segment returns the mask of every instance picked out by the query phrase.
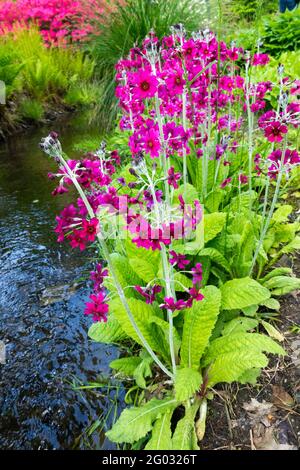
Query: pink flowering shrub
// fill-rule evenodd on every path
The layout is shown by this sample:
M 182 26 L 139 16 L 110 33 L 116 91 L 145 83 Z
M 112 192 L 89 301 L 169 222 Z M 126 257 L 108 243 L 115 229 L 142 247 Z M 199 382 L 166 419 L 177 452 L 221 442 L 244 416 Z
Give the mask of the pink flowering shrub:
M 16 27 L 26 27 L 33 23 L 38 26 L 44 39 L 47 44 L 63 44 L 85 40 L 87 39 L 90 33 L 94 32 L 93 21 L 103 21 L 104 17 L 109 12 L 109 8 L 103 0 L 85 0 L 81 1 L 71 0 L 17 0 L 15 1 L 9 0 L 0 2 L 0 35 L 12 30 Z
M 252 82 L 251 68 L 268 66 L 268 56 L 257 51 L 254 55 L 220 41 L 208 30 L 186 37 L 183 25 L 175 25 L 170 35 L 160 42 L 152 32 L 140 48 L 135 48 L 116 65 L 118 87 L 116 91 L 121 111 L 119 126 L 129 147 L 131 159 L 128 164 L 116 150 L 107 148 L 105 143 L 96 151 L 83 156 L 81 160 L 65 159 L 57 134 L 52 133 L 42 141 L 41 148 L 59 164 L 58 172 L 49 177 L 60 179 L 53 195 L 65 194 L 72 184 L 80 197 L 57 217 L 56 231 L 59 242 L 66 241 L 81 251 L 91 245 L 100 249 L 102 259 L 91 273 L 93 291 L 84 311 L 97 322 L 88 331 L 93 340 L 115 343 L 129 337 L 142 347 L 140 353 L 112 361 L 111 368 L 133 377 L 139 389 L 146 389 L 153 398 L 125 411 L 107 435 L 112 441 L 132 444 L 143 439 L 147 450 L 160 448 L 157 443 L 163 427 L 166 449 L 196 449 L 204 434 L 208 395 L 219 382 L 254 383 L 260 371 L 269 362 L 264 352 L 284 355 L 284 350 L 268 336 L 253 331 L 267 324 L 259 308 L 279 309 L 275 297 L 299 287 L 300 281 L 290 275 L 292 271 L 271 267 L 279 257 L 300 247 L 299 225 L 287 221 L 292 206 L 278 206 L 280 191 L 287 187 L 300 160 L 288 133 L 299 127 L 299 102 L 289 89 L 298 85 L 284 80 L 283 69 L 278 70 L 279 93 L 277 110 L 268 109 L 266 97 L 273 84 L 269 82 Z M 177 407 L 185 408 L 185 415 L 178 422 Z

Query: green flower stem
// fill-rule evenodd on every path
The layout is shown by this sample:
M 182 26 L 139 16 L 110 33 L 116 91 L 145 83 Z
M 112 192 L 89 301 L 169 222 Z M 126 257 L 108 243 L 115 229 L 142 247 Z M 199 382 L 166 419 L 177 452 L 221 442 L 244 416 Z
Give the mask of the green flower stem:
M 183 173 L 184 193 L 184 197 L 186 192 L 187 176 L 187 158 L 186 149 L 184 145 L 183 150 Z M 185 88 L 184 86 L 182 97 L 182 112 L 183 126 L 185 132 L 187 130 L 186 113 L 186 93 Z
M 266 175 L 266 182 L 264 198 L 263 209 L 261 222 L 261 226 L 260 233 L 262 233 L 263 228 L 264 224 L 264 220 L 266 215 L 268 199 L 269 194 L 270 180 L 268 175 Z
M 248 121 L 248 174 L 249 196 L 249 215 L 251 218 L 252 204 L 252 200 L 251 196 L 252 190 L 252 169 L 253 161 L 252 163 L 253 157 L 253 117 L 251 113 L 250 102 L 250 89 L 249 64 L 246 64 L 246 101 Z
M 251 276 L 260 250 L 263 244 L 264 239 L 269 228 L 270 224 L 275 208 L 278 199 L 283 172 L 284 170 L 283 165 L 281 165 L 276 184 L 276 186 L 271 205 L 267 219 L 261 232 L 260 238 L 254 255 L 249 273 L 249 276 Z
M 99 233 L 97 237 L 105 258 L 108 264 L 109 270 L 112 277 L 114 281 L 118 294 L 127 314 L 130 321 L 136 333 L 141 341 L 143 345 L 150 355 L 154 361 L 161 369 L 168 376 L 173 379 L 173 374 L 167 369 L 154 352 L 137 325 L 134 318 L 129 306 L 122 287 L 119 282 L 110 256 L 109 250 L 106 243 L 101 237 Z M 85 194 L 77 180 L 74 174 L 67 163 L 64 159 L 62 155 L 58 155 L 61 162 L 66 169 L 74 185 L 81 197 L 85 205 L 89 215 L 92 218 L 97 217 L 96 216 Z
M 172 365 L 173 375 L 176 376 L 176 361 L 174 345 L 173 328 L 173 313 L 171 310 L 167 310 L 169 326 L 169 341 L 170 353 Z M 161 251 L 162 255 L 163 269 L 165 278 L 166 288 L 166 292 L 168 297 L 172 297 L 172 291 L 170 283 L 170 276 L 169 265 L 168 267 L 169 261 L 167 255 L 165 246 L 162 243 L 162 249 Z
M 169 297 L 175 297 L 174 287 L 172 290 L 171 281 L 172 274 L 170 271 L 170 266 L 165 246 L 164 244 L 161 244 L 161 255 L 163 267 L 164 277 L 165 282 L 166 286 L 166 295 Z M 176 360 L 174 347 L 173 328 L 173 313 L 171 310 L 167 310 L 169 326 L 169 340 L 170 354 L 173 372 L 175 377 L 176 371 Z M 148 172 L 148 170 L 146 174 L 149 184 L 150 192 L 151 192 L 154 204 L 154 209 L 156 216 L 158 226 L 160 222 L 158 206 L 155 190 L 153 182 L 150 177 Z
M 159 128 L 160 140 L 160 145 L 163 152 L 160 159 L 164 174 L 165 178 L 167 175 L 168 171 L 167 164 L 167 159 L 166 154 L 164 137 L 163 130 L 162 118 L 161 116 L 159 102 L 158 94 L 156 92 L 155 99 L 155 106 L 158 123 Z M 167 204 L 170 206 L 170 196 L 169 185 L 166 177 L 165 181 L 165 195 Z

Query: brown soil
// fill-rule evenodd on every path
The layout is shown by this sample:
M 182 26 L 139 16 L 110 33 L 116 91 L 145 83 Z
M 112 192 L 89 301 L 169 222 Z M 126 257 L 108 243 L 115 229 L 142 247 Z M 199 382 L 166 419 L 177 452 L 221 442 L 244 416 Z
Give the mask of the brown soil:
M 209 405 L 206 434 L 202 442 L 201 448 L 205 450 L 225 450 L 274 449 L 275 441 L 267 437 L 270 433 L 274 436 L 276 443 L 288 445 L 286 450 L 293 450 L 289 446 L 299 447 L 300 431 L 300 341 L 299 332 L 291 332 L 291 326 L 300 324 L 299 312 L 300 306 L 300 292 L 284 296 L 280 299 L 282 307 L 280 316 L 276 328 L 280 330 L 285 337 L 283 345 L 288 354 L 285 358 L 272 358 L 267 369 L 262 372 L 259 382 L 256 386 L 238 385 L 237 384 L 224 386 L 216 390 L 217 394 Z M 245 410 L 244 405 L 250 402 L 253 398 L 264 405 L 273 404 L 272 409 L 268 412 L 261 419 Z M 300 259 L 297 259 L 294 268 L 295 275 L 300 276 Z M 283 400 L 277 398 L 278 389 Z M 274 450 L 285 450 L 285 445 L 284 447 Z

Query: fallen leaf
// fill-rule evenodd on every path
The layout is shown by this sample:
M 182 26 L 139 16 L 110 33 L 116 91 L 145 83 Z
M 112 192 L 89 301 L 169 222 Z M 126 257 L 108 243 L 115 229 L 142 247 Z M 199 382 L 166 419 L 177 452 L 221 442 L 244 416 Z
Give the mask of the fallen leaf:
M 291 353 L 290 357 L 294 365 L 298 368 L 300 367 L 300 339 L 295 339 L 295 340 L 291 342 L 290 346 L 292 350 L 292 355 Z
M 273 385 L 272 388 L 273 393 L 272 400 L 274 405 L 281 407 L 289 408 L 293 407 L 294 403 L 294 401 L 290 394 L 287 393 L 283 388 L 283 387 L 277 385 Z
M 264 401 L 260 402 L 254 398 L 251 398 L 251 399 L 250 403 L 245 403 L 243 404 L 243 408 L 247 411 L 250 416 L 256 420 L 260 420 L 259 419 L 264 417 L 269 414 L 270 414 L 271 410 L 274 409 L 273 403 L 269 403 Z
M 262 320 L 262 324 L 267 332 L 269 336 L 275 339 L 280 342 L 283 342 L 285 338 L 274 326 L 267 322 Z
M 257 434 L 257 430 L 253 430 L 253 442 L 257 450 L 297 450 L 296 446 L 288 444 L 282 444 L 277 442 L 275 435 L 275 427 L 273 426 L 263 430 L 261 427 L 259 435 Z

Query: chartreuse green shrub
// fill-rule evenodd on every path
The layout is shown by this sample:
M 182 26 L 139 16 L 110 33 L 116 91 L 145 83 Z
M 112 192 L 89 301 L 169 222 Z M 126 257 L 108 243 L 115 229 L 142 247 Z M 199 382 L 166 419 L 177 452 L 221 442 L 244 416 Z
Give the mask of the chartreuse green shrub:
M 227 8 L 228 8 L 241 19 L 254 20 L 258 15 L 270 13 L 274 12 L 278 10 L 278 4 L 272 0 L 232 0 L 229 2 L 227 2 Z
M 264 21 L 264 32 L 262 37 L 264 50 L 277 57 L 283 52 L 290 51 L 297 51 L 300 46 L 300 11 L 298 7 L 297 9 L 291 12 L 287 11 L 283 14 L 267 17 Z
M 17 56 L 13 50 L 7 49 L 0 44 L 0 80 L 4 82 L 6 87 L 6 98 L 9 98 L 18 88 L 18 76 L 20 75 L 22 68 L 22 63 L 19 61 Z
M 21 101 L 19 108 L 19 111 L 21 118 L 28 120 L 39 122 L 43 118 L 44 112 L 44 110 L 42 105 L 38 100 L 26 98 Z
M 13 109 L 6 108 L 6 118 L 10 112 L 16 113 L 16 119 L 26 119 L 36 121 L 40 121 L 43 117 L 45 111 L 50 108 L 54 108 L 58 105 L 89 106 L 99 101 L 99 88 L 93 77 L 95 64 L 87 55 L 78 49 L 53 47 L 46 47 L 38 30 L 32 29 L 17 30 L 12 33 L 0 37 L 0 80 L 4 82 L 6 87 L 6 99 L 12 99 L 16 105 Z M 0 111 L 4 112 L 4 107 Z

